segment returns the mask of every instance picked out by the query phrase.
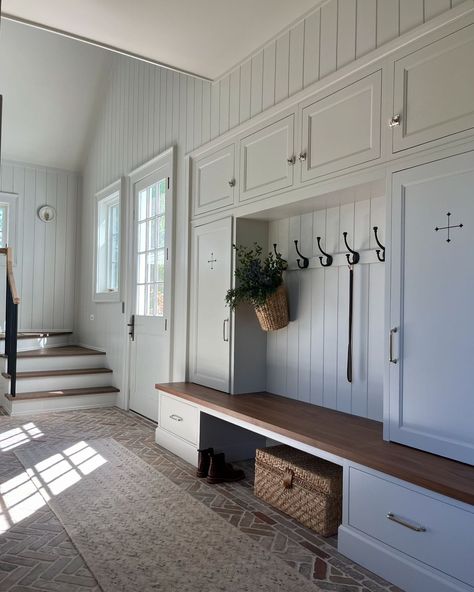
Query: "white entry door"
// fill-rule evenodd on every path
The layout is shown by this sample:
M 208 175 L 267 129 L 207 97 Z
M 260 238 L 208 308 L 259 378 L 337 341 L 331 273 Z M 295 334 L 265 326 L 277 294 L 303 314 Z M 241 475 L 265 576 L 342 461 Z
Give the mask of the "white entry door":
M 134 411 L 154 421 L 158 420 L 158 399 L 155 384 L 169 381 L 171 363 L 170 340 L 171 284 L 172 206 L 172 152 L 168 150 L 165 154 L 132 174 L 133 222 L 133 233 L 131 263 L 133 274 L 131 301 L 133 303 L 130 327 L 130 389 L 129 408 Z

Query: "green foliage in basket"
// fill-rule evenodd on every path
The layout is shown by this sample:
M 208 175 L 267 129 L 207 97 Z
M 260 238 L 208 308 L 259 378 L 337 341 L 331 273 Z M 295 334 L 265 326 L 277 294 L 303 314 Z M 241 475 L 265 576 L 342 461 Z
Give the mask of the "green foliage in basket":
M 271 252 L 264 258 L 262 254 L 264 249 L 255 242 L 252 249 L 242 246 L 232 245 L 236 252 L 237 263 L 235 272 L 236 288 L 228 290 L 226 297 L 226 302 L 233 310 L 240 302 L 249 302 L 256 306 L 260 306 L 264 304 L 269 296 L 273 294 L 283 282 L 283 273 L 287 268 L 287 261 L 278 254 Z

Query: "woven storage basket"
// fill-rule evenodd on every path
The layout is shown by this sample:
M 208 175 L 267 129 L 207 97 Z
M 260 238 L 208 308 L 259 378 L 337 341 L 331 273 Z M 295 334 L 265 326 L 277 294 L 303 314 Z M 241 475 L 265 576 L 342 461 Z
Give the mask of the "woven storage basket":
M 326 537 L 336 534 L 342 518 L 342 468 L 338 466 L 285 445 L 281 445 L 264 449 L 258 449 L 256 453 L 255 480 L 255 495 L 271 505 L 294 518 L 307 527 Z
M 264 304 L 254 308 L 261 327 L 265 331 L 274 331 L 287 326 L 289 322 L 288 302 L 286 290 L 285 286 L 282 283 L 273 294 L 269 296 Z

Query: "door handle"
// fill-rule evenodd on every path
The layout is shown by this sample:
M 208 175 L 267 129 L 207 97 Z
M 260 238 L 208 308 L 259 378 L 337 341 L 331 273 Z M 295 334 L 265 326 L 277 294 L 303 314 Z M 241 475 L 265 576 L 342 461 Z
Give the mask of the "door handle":
M 229 320 L 227 317 L 223 322 L 223 341 L 227 342 L 229 341 L 228 330 L 228 326 Z
M 131 322 L 127 324 L 127 327 L 129 327 L 129 331 L 128 333 L 131 340 L 132 341 L 136 340 L 135 339 L 135 315 L 131 315 L 130 321 Z
M 389 351 L 389 359 L 390 363 L 397 364 L 398 360 L 394 358 L 393 349 L 393 337 L 398 331 L 397 327 L 395 327 L 390 330 Z

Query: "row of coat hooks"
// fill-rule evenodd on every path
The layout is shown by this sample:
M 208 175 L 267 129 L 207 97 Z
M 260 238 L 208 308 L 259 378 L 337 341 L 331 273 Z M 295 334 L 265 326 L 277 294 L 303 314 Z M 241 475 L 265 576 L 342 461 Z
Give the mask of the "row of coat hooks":
M 343 237 L 345 245 L 348 251 L 345 255 L 349 265 L 356 265 L 360 260 L 360 253 L 354 250 L 349 246 L 347 238 L 348 232 L 343 232 Z M 322 254 L 319 258 L 320 262 L 323 267 L 330 267 L 333 263 L 333 256 L 322 249 L 321 244 L 321 236 L 316 237 L 319 249 Z M 376 242 L 379 248 L 375 250 L 377 257 L 380 262 L 385 262 L 385 248 L 380 241 L 378 234 L 378 226 L 374 226 L 373 229 Z M 299 269 L 305 269 L 309 267 L 309 258 L 303 255 L 300 251 L 298 245 L 299 241 L 295 239 L 294 242 L 296 251 L 300 258 L 296 260 Z M 277 248 L 277 243 L 273 243 L 274 253 L 278 255 Z

